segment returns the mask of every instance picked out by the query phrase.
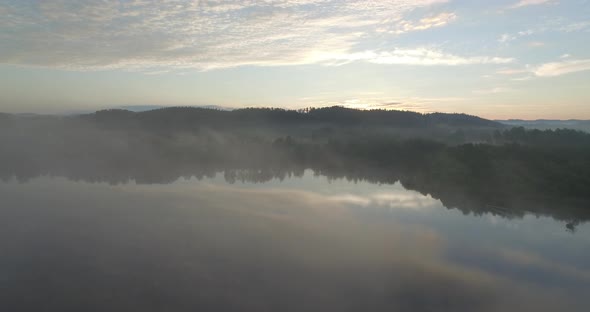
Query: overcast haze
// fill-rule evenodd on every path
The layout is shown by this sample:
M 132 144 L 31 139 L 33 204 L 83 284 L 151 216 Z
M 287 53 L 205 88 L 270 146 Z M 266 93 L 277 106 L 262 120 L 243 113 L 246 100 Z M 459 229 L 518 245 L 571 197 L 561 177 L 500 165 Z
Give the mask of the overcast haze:
M 269 106 L 288 108 L 337 105 L 359 108 L 405 109 L 422 112 L 463 112 L 489 118 L 513 118 L 590 119 L 590 0 L 515 0 L 501 1 L 416 0 L 350 1 L 325 0 L 209 1 L 57 1 L 0 1 L 0 112 L 64 113 L 133 105 L 217 105 L 230 107 Z

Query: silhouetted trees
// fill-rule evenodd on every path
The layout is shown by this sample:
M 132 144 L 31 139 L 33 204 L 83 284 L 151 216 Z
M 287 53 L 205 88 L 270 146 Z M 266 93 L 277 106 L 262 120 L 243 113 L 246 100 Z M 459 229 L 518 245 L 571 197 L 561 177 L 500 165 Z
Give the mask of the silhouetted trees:
M 219 128 L 245 126 L 270 127 L 289 125 L 333 125 L 349 127 L 363 126 L 368 127 L 382 126 L 402 128 L 420 128 L 440 126 L 461 127 L 480 127 L 503 128 L 501 124 L 474 116 L 462 114 L 445 114 L 441 113 L 425 114 L 406 111 L 384 110 L 358 110 L 335 106 L 323 108 L 312 108 L 304 110 L 288 110 L 276 108 L 247 108 L 228 111 L 193 107 L 179 107 L 165 108 L 142 112 L 134 112 L 117 109 L 99 111 L 95 113 L 81 116 L 82 118 L 111 126 L 130 127 L 139 124 L 146 129 L 160 129 L 164 128 L 177 130 L 196 129 L 203 126 Z
M 428 125 L 424 116 L 438 122 L 461 124 L 480 122 L 464 115 L 422 114 L 406 112 L 372 111 L 364 112 L 335 107 L 301 112 L 276 109 L 246 109 L 229 112 L 209 109 L 175 108 L 136 113 L 123 110 L 109 110 L 79 117 L 17 117 L 10 115 L 0 115 L 4 129 L 0 135 L 0 177 L 4 180 L 14 178 L 24 180 L 41 175 L 54 175 L 77 179 L 118 183 L 134 180 L 140 183 L 168 183 L 182 176 L 210 177 L 221 171 L 229 182 L 244 180 L 262 182 L 275 178 L 301 175 L 306 168 L 329 177 L 385 183 L 401 182 L 406 187 L 442 200 L 447 207 L 455 207 L 467 212 L 494 212 L 498 206 L 509 211 L 507 215 L 518 216 L 530 211 L 546 214 L 565 220 L 586 220 L 590 218 L 590 135 L 573 130 L 537 130 L 489 128 L 486 121 L 484 128 L 451 128 L 450 133 L 468 140 L 476 132 L 488 129 L 489 140 L 463 144 L 460 139 L 448 142 L 438 136 L 430 137 L 423 130 L 433 126 L 436 133 L 440 126 Z M 418 125 L 417 134 L 385 130 L 372 124 Z M 387 121 L 390 116 L 399 117 L 405 121 Z
M 577 147 L 590 147 L 590 133 L 569 129 L 541 130 L 536 129 L 528 130 L 523 127 L 516 127 L 503 131 L 494 131 L 494 137 L 498 143 L 515 143 L 538 146 L 551 147 L 564 147 L 568 146 Z

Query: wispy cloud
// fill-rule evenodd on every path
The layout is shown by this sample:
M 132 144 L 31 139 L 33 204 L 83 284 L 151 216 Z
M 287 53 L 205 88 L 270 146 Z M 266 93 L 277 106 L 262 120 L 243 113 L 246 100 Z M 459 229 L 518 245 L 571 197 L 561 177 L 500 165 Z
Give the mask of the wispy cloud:
M 375 109 L 398 110 L 409 110 L 422 112 L 426 109 L 423 105 L 411 101 L 407 101 L 407 99 L 392 99 L 391 97 L 381 96 L 375 96 L 358 94 L 358 96 L 322 97 L 309 97 L 300 99 L 301 104 L 306 107 L 311 106 L 321 107 L 340 106 L 357 109 Z
M 516 77 L 509 80 L 513 81 L 517 81 L 519 82 L 524 81 L 528 81 L 534 78 L 534 76 L 532 75 L 528 75 L 526 76 Z
M 542 77 L 551 77 L 564 75 L 566 74 L 590 70 L 590 59 L 581 59 L 579 60 L 568 60 L 559 62 L 555 62 L 543 64 L 534 70 L 535 75 Z
M 512 91 L 512 89 L 504 87 L 492 87 L 494 88 L 484 89 L 474 90 L 473 93 L 476 94 L 485 95 L 503 93 Z
M 368 95 L 358 94 L 358 96 L 337 96 L 329 95 L 317 97 L 308 97 L 299 99 L 302 107 L 315 106 L 340 106 L 358 109 L 375 109 L 398 110 L 407 110 L 425 113 L 437 111 L 437 107 L 441 104 L 454 104 L 464 102 L 468 100 L 467 98 L 457 97 L 390 97 L 383 95 Z
M 498 39 L 498 42 L 503 43 L 507 43 L 515 40 L 522 37 L 533 35 L 536 31 L 529 29 L 510 34 L 506 33 L 501 35 Z
M 497 74 L 506 75 L 514 75 L 518 74 L 529 73 L 530 71 L 529 69 L 521 68 L 502 68 L 496 71 Z
M 445 65 L 449 66 L 479 64 L 504 64 L 514 62 L 513 58 L 492 57 L 486 56 L 464 57 L 446 53 L 436 50 L 423 49 L 401 50 L 402 49 L 389 52 L 383 52 L 368 61 L 378 64 L 394 64 L 417 65 Z
M 564 35 L 577 32 L 590 32 L 590 21 L 573 21 L 563 18 L 556 18 L 545 21 L 540 25 L 516 32 L 503 33 L 498 37 L 497 41 L 504 44 L 526 37 L 533 36 L 545 36 L 557 32 L 564 33 Z
M 509 58 L 482 56 L 472 56 L 468 57 L 451 54 L 436 50 L 425 48 L 419 48 L 415 49 L 397 49 L 390 51 L 383 51 L 379 52 L 371 51 L 366 51 L 357 53 L 326 55 L 324 60 L 333 65 L 339 65 L 348 63 L 354 61 L 365 61 L 376 64 L 397 65 L 441 66 L 452 66 L 482 64 L 505 64 L 513 62 L 514 58 Z
M 527 81 L 532 79 L 536 76 L 532 73 L 530 66 L 528 64 L 526 67 L 516 68 L 502 68 L 496 71 L 496 74 L 506 76 L 510 76 L 514 77 L 509 79 L 512 81 L 519 81 L 517 82 Z M 508 90 L 504 88 L 504 91 L 510 91 Z M 490 92 L 493 93 L 501 93 L 499 92 Z M 500 89 L 496 89 L 496 91 L 500 91 Z
M 509 8 L 514 9 L 523 7 L 528 6 L 545 4 L 550 3 L 550 0 L 521 0 L 516 3 L 510 6 Z
M 568 24 L 561 27 L 560 28 L 561 31 L 567 32 L 586 31 L 590 30 L 590 21 L 584 21 L 580 22 L 577 22 Z
M 527 45 L 528 46 L 532 48 L 538 48 L 543 47 L 547 44 L 545 42 L 539 41 L 531 41 L 533 42 L 528 42 Z
M 452 22 L 457 19 L 457 15 L 453 13 L 446 12 L 435 15 L 425 17 L 417 21 L 412 21 L 404 20 L 400 21 L 394 25 L 394 29 L 380 28 L 379 31 L 392 33 L 399 34 L 410 32 L 430 29 L 444 26 Z
M 506 59 L 484 56 L 460 57 L 435 51 L 415 50 L 398 50 L 391 52 L 358 52 L 358 47 L 369 41 L 383 40 L 383 29 L 392 29 L 391 37 L 402 32 L 419 31 L 446 25 L 456 19 L 456 14 L 447 12 L 433 15 L 429 13 L 413 22 L 406 21 L 407 15 L 419 8 L 428 13 L 431 6 L 444 3 L 449 0 L 394 0 L 384 1 L 290 0 L 233 2 L 229 1 L 182 1 L 178 0 L 158 1 L 141 0 L 127 1 L 83 1 L 61 0 L 36 2 L 24 6 L 17 3 L 0 4 L 0 10 L 3 14 L 1 25 L 5 30 L 1 36 L 0 63 L 40 66 L 77 70 L 125 69 L 157 72 L 161 70 L 191 68 L 206 70 L 247 65 L 272 66 L 321 63 L 330 65 L 357 60 L 383 64 L 450 65 L 489 63 L 502 63 Z

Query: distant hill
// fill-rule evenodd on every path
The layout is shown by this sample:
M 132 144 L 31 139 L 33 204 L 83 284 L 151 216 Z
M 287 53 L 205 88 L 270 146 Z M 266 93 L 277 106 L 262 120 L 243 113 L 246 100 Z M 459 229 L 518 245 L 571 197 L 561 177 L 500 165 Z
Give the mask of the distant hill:
M 227 110 L 198 107 L 173 107 L 137 112 L 119 109 L 104 110 L 80 116 L 85 119 L 112 125 L 129 126 L 133 125 L 157 129 L 173 129 L 188 130 L 202 127 L 219 128 L 247 126 L 248 127 L 262 127 L 307 126 L 313 125 L 317 126 L 372 127 L 411 128 L 452 127 L 473 127 L 500 128 L 504 127 L 501 123 L 465 114 L 452 114 L 438 113 L 424 114 L 407 111 L 383 110 L 359 110 L 335 106 L 324 108 L 314 108 L 302 110 L 289 110 L 274 108 L 250 108 Z
M 541 130 L 552 129 L 571 129 L 583 131 L 590 132 L 590 120 L 547 120 L 543 119 L 537 120 L 527 120 L 511 119 L 509 120 L 495 120 L 498 122 L 502 123 L 506 125 L 515 127 L 520 126 L 530 129 L 537 129 Z
M 135 112 L 140 112 L 159 109 L 163 109 L 168 107 L 169 106 L 153 105 L 128 105 L 124 106 L 117 107 L 114 109 L 120 109 L 127 110 Z M 200 105 L 196 106 L 192 106 L 190 107 L 201 108 L 213 109 L 222 110 L 232 110 L 232 108 L 225 107 L 216 105 Z
M 167 136 L 180 133 L 195 133 L 206 132 L 268 140 L 289 136 L 309 141 L 324 142 L 332 140 L 346 140 L 354 138 L 362 140 L 378 137 L 386 137 L 393 140 L 414 138 L 429 139 L 451 144 L 494 142 L 493 133 L 497 130 L 503 130 L 508 127 L 497 122 L 465 114 L 432 113 L 428 114 L 406 111 L 384 110 L 359 110 L 336 106 L 332 107 L 291 110 L 275 108 L 250 108 L 227 110 L 222 108 L 188 107 L 169 107 L 143 111 L 135 111 L 124 109 L 109 109 L 84 114 L 64 116 L 22 115 L 10 115 L 0 116 L 0 127 L 5 127 L 12 123 L 21 127 L 42 127 L 48 129 L 78 129 L 82 127 L 118 131 L 131 131 L 135 135 L 148 135 L 155 134 Z M 12 118 L 18 122 L 9 122 Z

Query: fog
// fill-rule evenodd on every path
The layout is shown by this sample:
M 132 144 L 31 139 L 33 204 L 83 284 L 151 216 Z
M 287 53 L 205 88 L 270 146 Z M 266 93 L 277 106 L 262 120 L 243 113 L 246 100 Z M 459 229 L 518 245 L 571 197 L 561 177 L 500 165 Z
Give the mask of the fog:
M 550 216 L 564 221 L 572 228 L 589 218 L 590 156 L 590 135 L 572 131 L 527 131 L 521 128 L 499 131 L 489 128 L 489 121 L 474 129 L 475 118 L 465 128 L 465 116 L 436 116 L 437 120 L 461 120 L 460 124 L 424 126 L 421 121 L 416 125 L 359 126 L 376 115 L 363 115 L 357 111 L 319 111 L 320 119 L 301 113 L 272 110 L 247 110 L 242 114 L 260 121 L 228 122 L 241 119 L 243 115 L 222 115 L 230 112 L 201 109 L 165 109 L 150 112 L 108 111 L 89 115 L 68 117 L 3 115 L 0 125 L 0 178 L 7 180 L 16 179 L 23 182 L 38 176 L 60 176 L 75 180 L 116 184 L 131 181 L 142 183 L 170 183 L 181 177 L 208 178 L 222 172 L 228 182 L 245 181 L 260 182 L 302 175 L 305 169 L 312 169 L 316 174 L 335 178 L 391 184 L 399 181 L 407 188 L 441 200 L 447 207 L 460 209 L 466 213 L 490 212 L 507 217 L 522 217 L 526 212 Z M 488 133 L 497 143 L 453 143 L 422 131 L 433 127 L 433 132 L 462 133 L 464 139 L 475 133 Z M 202 115 L 210 114 L 219 121 L 206 121 Z M 339 124 L 343 119 L 353 124 Z

